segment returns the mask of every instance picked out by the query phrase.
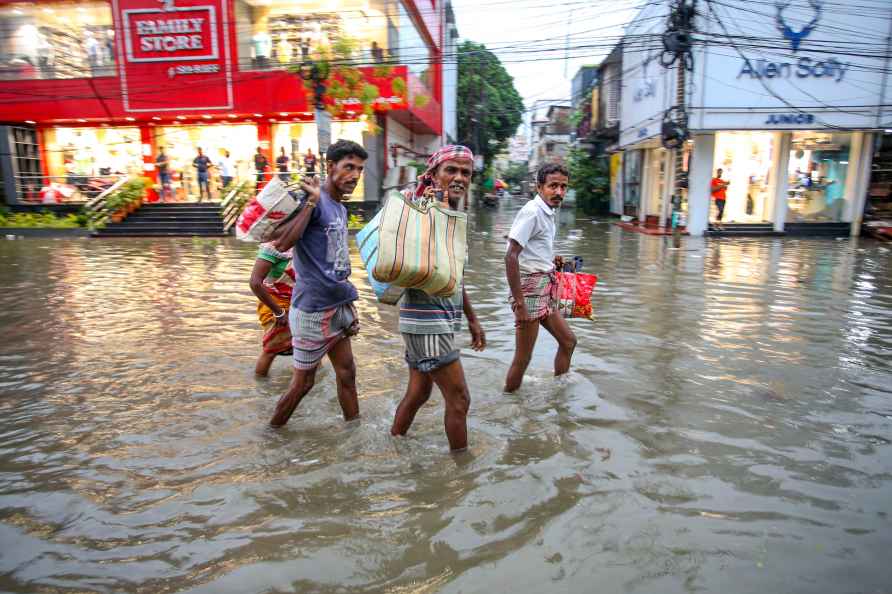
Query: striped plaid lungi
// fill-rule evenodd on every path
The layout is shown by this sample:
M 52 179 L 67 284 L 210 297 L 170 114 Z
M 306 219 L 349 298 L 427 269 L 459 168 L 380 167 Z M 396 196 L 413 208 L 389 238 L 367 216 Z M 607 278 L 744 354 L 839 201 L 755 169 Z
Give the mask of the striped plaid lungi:
M 318 312 L 304 312 L 292 307 L 289 313 L 289 324 L 292 336 L 294 367 L 298 369 L 314 369 L 335 344 L 342 339 L 356 334 L 359 328 L 357 311 L 351 302 L 340 305 L 334 308 Z
M 524 298 L 524 303 L 529 314 L 528 321 L 537 320 L 542 320 L 558 310 L 560 292 L 555 271 L 521 274 L 521 288 Z M 512 295 L 508 295 L 512 311 L 516 310 L 516 303 Z
M 460 358 L 460 352 L 455 346 L 454 334 L 419 334 L 401 333 L 406 347 L 405 358 L 410 368 L 415 369 L 423 373 L 429 373 L 448 365 Z

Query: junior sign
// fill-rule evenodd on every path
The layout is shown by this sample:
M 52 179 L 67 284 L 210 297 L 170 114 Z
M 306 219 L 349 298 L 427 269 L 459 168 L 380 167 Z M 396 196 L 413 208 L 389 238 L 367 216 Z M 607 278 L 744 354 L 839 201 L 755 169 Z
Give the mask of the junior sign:
M 227 0 L 115 0 L 115 12 L 118 29 L 118 48 L 120 59 L 122 93 L 125 109 L 131 112 L 230 109 L 233 103 L 230 64 L 230 52 L 224 24 L 228 20 Z M 158 100 L 163 92 L 164 101 Z

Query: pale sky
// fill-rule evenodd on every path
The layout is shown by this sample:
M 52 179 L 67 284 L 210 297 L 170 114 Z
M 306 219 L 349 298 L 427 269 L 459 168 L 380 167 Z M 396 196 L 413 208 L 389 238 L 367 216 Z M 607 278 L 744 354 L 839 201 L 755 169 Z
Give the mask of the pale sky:
M 514 78 L 515 86 L 523 98 L 526 108 L 532 108 L 537 100 L 569 100 L 571 93 L 571 80 L 580 66 L 599 63 L 607 54 L 623 31 L 623 26 L 628 23 L 647 0 L 568 0 L 563 2 L 555 0 L 452 0 L 460 39 L 483 43 L 498 56 L 507 70 Z M 539 103 L 544 115 L 548 103 Z

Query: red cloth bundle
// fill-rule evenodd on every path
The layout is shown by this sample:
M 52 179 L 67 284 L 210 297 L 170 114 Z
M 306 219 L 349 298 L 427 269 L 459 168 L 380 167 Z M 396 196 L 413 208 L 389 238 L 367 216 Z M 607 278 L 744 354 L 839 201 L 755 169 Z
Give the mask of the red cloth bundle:
M 591 298 L 597 279 L 597 275 L 582 273 L 558 272 L 557 274 L 560 293 L 559 310 L 563 318 L 580 318 L 593 319 L 593 310 Z

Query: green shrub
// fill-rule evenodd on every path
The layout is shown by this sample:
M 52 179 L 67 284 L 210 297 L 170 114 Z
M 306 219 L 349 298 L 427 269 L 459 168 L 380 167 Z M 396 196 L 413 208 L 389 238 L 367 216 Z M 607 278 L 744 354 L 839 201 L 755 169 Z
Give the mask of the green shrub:
M 69 214 L 63 217 L 59 217 L 49 211 L 35 212 L 27 212 L 11 213 L 7 210 L 0 212 L 0 227 L 21 228 L 78 228 L 86 225 L 86 221 L 81 215 L 73 214 Z

